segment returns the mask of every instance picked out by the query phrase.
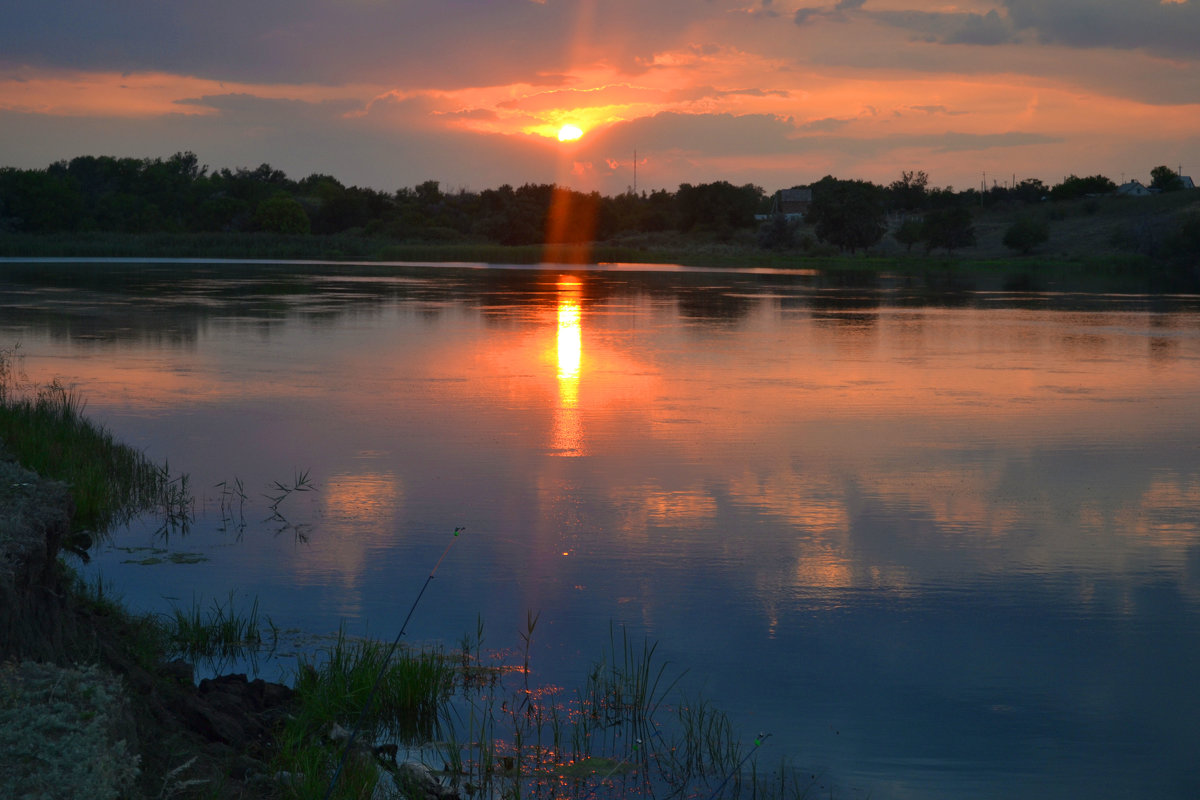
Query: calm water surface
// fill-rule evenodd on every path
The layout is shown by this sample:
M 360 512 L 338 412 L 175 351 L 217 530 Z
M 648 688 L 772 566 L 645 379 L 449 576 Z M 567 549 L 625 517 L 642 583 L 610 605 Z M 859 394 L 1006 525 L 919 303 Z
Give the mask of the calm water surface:
M 834 796 L 888 798 L 1198 797 L 1200 785 L 1200 299 L 914 286 L 900 279 L 721 272 L 187 264 L 0 265 L 0 344 L 20 342 L 29 378 L 74 383 L 95 416 L 122 438 L 191 476 L 198 516 L 187 537 L 157 535 L 153 520 L 129 527 L 96 553 L 91 568 L 119 586 L 130 606 L 158 611 L 199 598 L 254 597 L 278 625 L 321 634 L 339 628 L 391 639 L 455 526 L 465 526 L 409 627 L 410 639 L 455 642 L 483 618 L 487 645 L 515 648 L 528 611 L 541 612 L 532 654 L 535 679 L 574 688 L 608 640 L 610 621 L 647 637 L 746 733 L 771 732 L 763 758 L 786 757 L 810 770 Z M 272 520 L 265 492 L 307 470 L 318 491 L 290 495 Z M 134 565 L 151 547 L 204 557 L 200 563 Z M 216 485 L 238 479 L 247 489 L 243 513 L 230 514 Z M 267 678 L 292 666 L 285 658 L 261 665 Z

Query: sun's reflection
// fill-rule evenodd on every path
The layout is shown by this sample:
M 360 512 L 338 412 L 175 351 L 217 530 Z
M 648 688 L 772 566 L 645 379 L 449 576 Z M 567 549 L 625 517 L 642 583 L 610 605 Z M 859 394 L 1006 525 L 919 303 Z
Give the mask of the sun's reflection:
M 558 285 L 560 294 L 558 302 L 557 315 L 558 326 L 557 333 L 558 374 L 560 401 L 564 405 L 573 406 L 577 404 L 582 355 L 581 309 L 578 297 L 580 286 L 578 282 L 569 283 L 563 278 Z
M 557 372 L 559 403 L 555 411 L 552 449 L 561 455 L 578 455 L 582 454 L 583 432 L 578 408 L 580 380 L 583 360 L 582 338 L 581 281 L 563 276 L 557 283 Z

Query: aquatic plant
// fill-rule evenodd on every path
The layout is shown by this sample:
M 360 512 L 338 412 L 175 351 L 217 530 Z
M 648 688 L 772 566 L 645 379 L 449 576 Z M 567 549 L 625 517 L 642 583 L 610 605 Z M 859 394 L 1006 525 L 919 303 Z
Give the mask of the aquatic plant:
M 206 612 L 200 599 L 195 597 L 188 608 L 174 607 L 169 615 L 165 615 L 163 622 L 169 651 L 192 661 L 205 660 L 215 665 L 223 664 L 227 659 L 254 658 L 264 643 L 258 609 L 259 605 L 256 597 L 247 611 L 239 612 L 235 607 L 234 595 L 231 591 L 225 603 L 214 599 Z
M 244 486 L 240 478 L 235 475 L 231 483 L 224 479 L 214 486 L 222 491 L 219 498 L 221 521 L 218 530 L 225 531 L 233 527 L 239 537 L 243 533 L 246 526 L 244 510 L 247 497 Z
M 416 750 L 466 797 L 518 797 L 524 794 L 587 798 L 628 796 L 704 797 L 715 789 L 714 797 L 754 796 L 764 798 L 801 796 L 777 792 L 801 784 L 795 776 L 758 776 L 756 758 L 767 735 L 761 734 L 749 745 L 738 740 L 728 716 L 703 699 L 679 694 L 682 672 L 676 674 L 656 657 L 657 644 L 635 641 L 624 628 L 610 627 L 609 645 L 589 671 L 582 688 L 570 693 L 559 687 L 537 685 L 531 680 L 530 645 L 539 615 L 528 612 L 517 666 L 492 665 L 499 680 L 488 684 L 462 682 L 445 715 L 445 740 L 435 746 L 441 762 L 429 755 L 427 746 Z M 478 648 L 466 635 L 460 663 L 474 665 Z
M 343 628 L 331 644 L 314 655 L 300 657 L 293 686 L 299 702 L 278 736 L 275 769 L 290 776 L 282 787 L 286 796 L 297 798 L 369 797 L 380 775 L 371 755 L 376 741 L 425 741 L 436 737 L 447 699 L 455 686 L 456 660 L 438 648 L 403 648 L 397 656 L 386 642 L 348 637 Z M 364 733 L 367 745 L 355 745 L 358 730 Z
M 373 733 L 388 733 L 402 739 L 432 738 L 437 730 L 442 703 L 453 689 L 456 675 L 453 659 L 439 648 L 401 649 L 396 656 L 384 642 L 349 637 L 343 628 L 331 644 L 314 655 L 299 657 L 294 686 L 302 701 L 302 710 L 297 714 L 295 724 L 310 732 L 327 731 L 334 722 L 348 727 L 361 719 L 361 726 Z
M 267 499 L 271 501 L 268 507 L 272 513 L 272 519 L 276 519 L 286 521 L 279 511 L 279 507 L 282 502 L 295 492 L 304 492 L 315 491 L 316 487 L 309 478 L 309 471 L 297 471 L 291 485 L 278 481 L 273 482 L 270 487 L 274 494 L 263 494 Z

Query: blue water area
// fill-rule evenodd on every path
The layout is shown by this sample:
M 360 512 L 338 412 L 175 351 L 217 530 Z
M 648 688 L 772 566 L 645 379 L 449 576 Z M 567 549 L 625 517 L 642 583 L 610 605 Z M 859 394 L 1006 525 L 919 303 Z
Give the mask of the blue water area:
M 87 399 L 87 411 L 125 440 L 188 476 L 197 502 L 187 532 L 146 517 L 106 539 L 89 564 L 141 611 L 226 598 L 259 605 L 298 653 L 336 630 L 393 639 L 431 569 L 443 559 L 406 632 L 409 641 L 454 644 L 483 623 L 486 647 L 516 665 L 529 613 L 540 614 L 530 649 L 531 680 L 571 692 L 617 631 L 656 644 L 655 656 L 683 674 L 677 687 L 725 710 L 746 743 L 765 733 L 759 759 L 799 766 L 822 796 L 898 798 L 1194 797 L 1200 795 L 1200 513 L 1200 298 L 1106 293 L 1059 285 L 1009 291 L 1000 280 L 637 267 L 596 268 L 180 262 L 0 263 L 0 345 L 17 344 L 28 381 L 64 380 Z M 294 657 L 260 661 L 264 676 L 288 676 Z M 306 474 L 316 490 L 274 495 Z M 189 557 L 138 564 L 154 551 Z

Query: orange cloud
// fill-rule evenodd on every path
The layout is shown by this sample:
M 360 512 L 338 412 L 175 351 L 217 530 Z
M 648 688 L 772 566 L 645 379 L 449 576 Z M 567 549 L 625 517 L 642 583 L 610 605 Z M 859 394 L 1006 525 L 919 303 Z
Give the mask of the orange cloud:
M 0 80 L 0 110 L 60 116 L 146 117 L 176 114 L 191 115 L 212 115 L 218 111 L 199 98 L 240 94 L 263 98 L 296 100 L 313 103 L 341 99 L 366 91 L 366 87 L 327 87 L 315 85 L 242 84 L 157 72 L 134 73 L 24 70 Z

